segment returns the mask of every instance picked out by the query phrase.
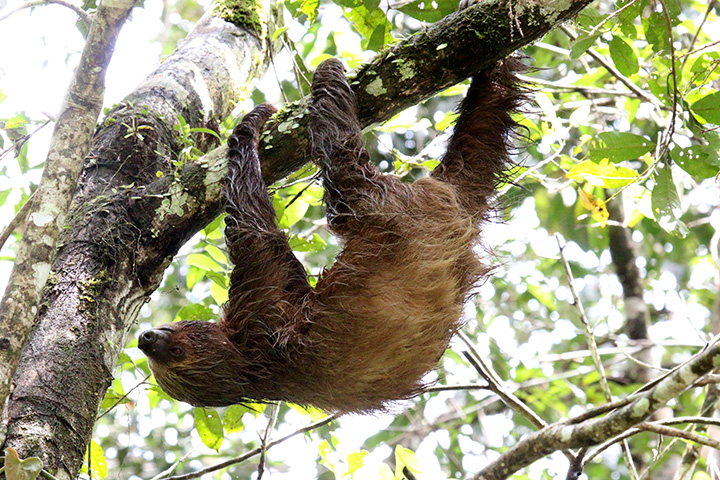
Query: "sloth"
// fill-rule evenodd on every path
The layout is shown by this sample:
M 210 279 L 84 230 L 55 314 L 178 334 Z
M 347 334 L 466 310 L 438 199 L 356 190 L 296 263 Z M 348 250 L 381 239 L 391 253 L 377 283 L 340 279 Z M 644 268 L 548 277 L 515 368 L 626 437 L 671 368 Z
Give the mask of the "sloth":
M 262 103 L 244 117 L 229 138 L 229 173 L 224 189 L 227 202 L 225 236 L 230 259 L 234 265 L 228 299 L 218 322 L 180 321 L 142 332 L 138 347 L 146 354 L 158 385 L 171 397 L 198 406 L 215 407 L 257 401 L 284 401 L 336 413 L 386 411 L 394 402 L 416 396 L 426 388 L 425 374 L 435 368 L 462 321 L 463 306 L 477 283 L 488 276 L 492 268 L 481 261 L 475 251 L 482 248 L 480 227 L 495 213 L 495 195 L 499 184 L 506 181 L 510 165 L 511 137 L 517 125 L 512 116 L 524 100 L 524 91 L 515 74 L 523 67 L 516 59 L 508 59 L 474 76 L 440 165 L 429 175 L 410 184 L 376 170 L 363 146 L 355 99 L 339 59 L 328 59 L 319 66 L 313 77 L 310 102 L 312 155 L 322 175 L 328 227 L 344 244 L 333 265 L 321 274 L 314 289 L 309 285 L 306 271 L 289 246 L 286 236 L 276 225 L 272 203 L 261 174 L 257 148 L 261 129 L 276 108 Z

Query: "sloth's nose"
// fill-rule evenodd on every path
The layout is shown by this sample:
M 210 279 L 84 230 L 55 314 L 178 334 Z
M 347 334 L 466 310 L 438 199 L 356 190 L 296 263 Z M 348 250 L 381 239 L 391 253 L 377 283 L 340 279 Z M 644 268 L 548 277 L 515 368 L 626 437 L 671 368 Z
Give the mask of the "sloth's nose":
M 143 332 L 139 337 L 138 347 L 142 350 L 149 347 L 155 343 L 158 339 L 158 335 L 152 330 L 148 330 Z

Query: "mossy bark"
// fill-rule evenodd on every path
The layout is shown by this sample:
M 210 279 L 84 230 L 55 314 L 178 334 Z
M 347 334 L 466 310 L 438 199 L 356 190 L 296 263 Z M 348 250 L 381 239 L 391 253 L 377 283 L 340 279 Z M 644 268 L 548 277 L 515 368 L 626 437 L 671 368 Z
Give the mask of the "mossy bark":
M 112 372 L 139 310 L 161 281 L 163 272 L 182 244 L 219 213 L 219 184 L 222 174 L 215 173 L 198 162 L 179 171 L 176 163 L 182 146 L 174 129 L 181 115 L 188 126 L 215 129 L 230 113 L 243 90 L 264 72 L 267 62 L 266 41 L 254 33 L 209 14 L 200 21 L 181 47 L 163 62 L 133 93 L 113 109 L 97 130 L 70 211 L 62 225 L 62 234 L 35 319 L 35 325 L 21 356 L 7 410 L 7 437 L 4 446 L 16 448 L 22 458 L 37 455 L 58 479 L 75 478 L 83 460 L 101 400 L 112 379 Z M 213 135 L 202 135 L 195 138 L 197 146 L 206 149 L 217 145 Z M 214 202 L 206 199 L 207 192 L 214 192 Z M 189 213 L 190 205 L 198 207 Z

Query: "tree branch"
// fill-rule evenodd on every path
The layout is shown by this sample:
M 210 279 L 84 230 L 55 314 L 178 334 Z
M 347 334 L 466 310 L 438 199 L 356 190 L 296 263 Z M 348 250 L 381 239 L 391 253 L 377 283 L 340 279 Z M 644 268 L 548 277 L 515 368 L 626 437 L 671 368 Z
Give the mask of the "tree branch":
M 586 447 L 599 444 L 620 435 L 631 428 L 637 426 L 670 400 L 676 397 L 693 385 L 704 375 L 714 369 L 720 361 L 720 343 L 717 336 L 703 351 L 665 376 L 651 388 L 641 394 L 633 395 L 632 401 L 613 411 L 603 418 L 590 419 L 577 423 L 572 423 L 568 420 L 556 423 L 529 435 L 505 452 L 476 475 L 474 479 L 491 480 L 504 479 L 518 470 L 555 451 Z
M 40 184 L 35 194 L 35 211 L 31 213 L 24 232 L 0 307 L 0 416 L 10 389 L 10 382 L 16 368 L 20 351 L 32 326 L 37 309 L 37 302 L 50 270 L 50 263 L 54 255 L 56 241 L 65 224 L 65 220 L 85 157 L 89 150 L 98 117 L 101 111 L 104 94 L 105 75 L 117 37 L 133 5 L 133 0 L 114 0 L 101 3 L 88 33 L 88 38 L 56 123 Z

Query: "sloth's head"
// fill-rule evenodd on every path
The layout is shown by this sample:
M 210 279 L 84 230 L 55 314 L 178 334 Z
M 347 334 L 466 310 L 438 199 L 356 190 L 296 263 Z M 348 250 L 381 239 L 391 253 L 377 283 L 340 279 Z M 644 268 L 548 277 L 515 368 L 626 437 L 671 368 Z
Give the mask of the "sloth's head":
M 220 326 L 214 322 L 196 321 L 183 321 L 164 325 L 142 332 L 139 337 L 138 346 L 148 358 L 150 367 L 159 385 L 167 394 L 176 399 L 197 406 L 223 406 L 241 402 L 243 395 L 243 382 L 239 375 L 242 371 L 245 363 L 242 356 L 229 340 Z

